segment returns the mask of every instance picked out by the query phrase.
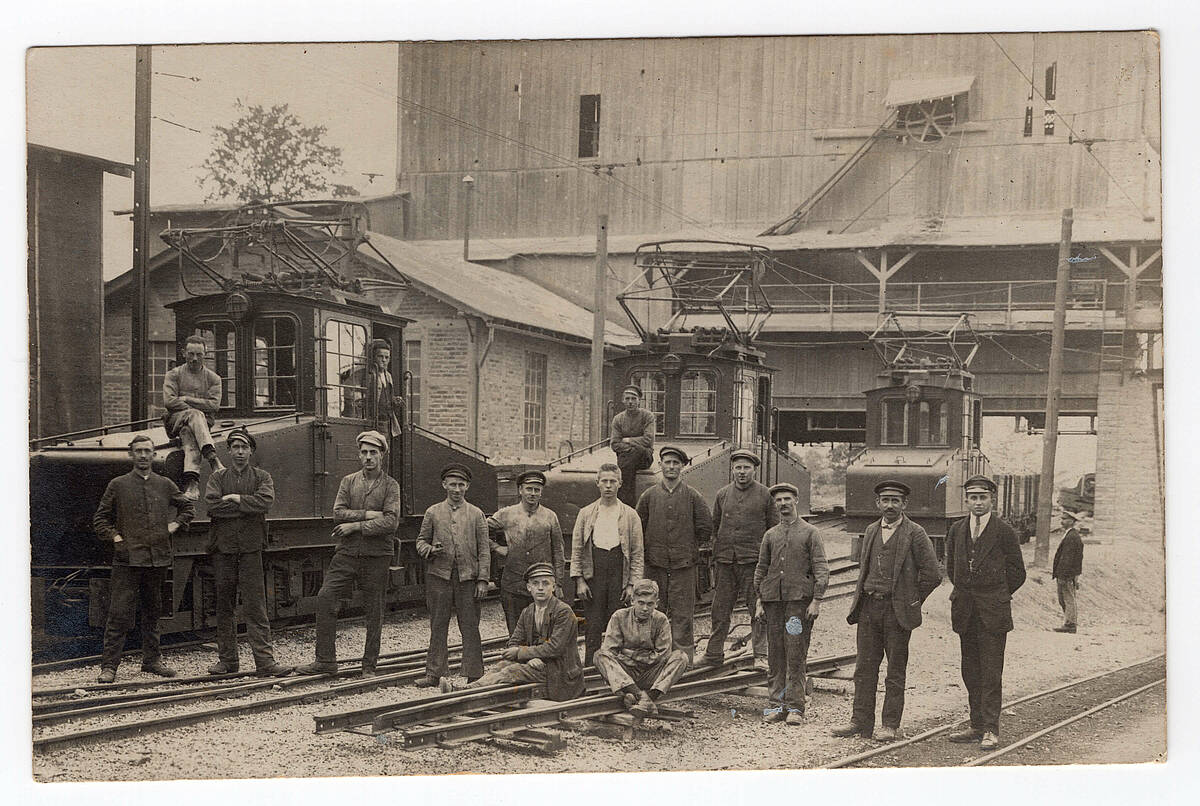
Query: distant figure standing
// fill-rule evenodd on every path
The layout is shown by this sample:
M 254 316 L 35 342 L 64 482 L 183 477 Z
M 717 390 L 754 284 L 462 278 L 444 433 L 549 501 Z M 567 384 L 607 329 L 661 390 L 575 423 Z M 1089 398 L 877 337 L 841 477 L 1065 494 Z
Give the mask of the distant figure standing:
M 645 491 L 639 499 L 636 510 L 642 524 L 645 550 L 645 577 L 656 582 L 659 589 L 659 607 L 669 616 L 675 648 L 686 653 L 690 661 L 694 652 L 693 626 L 699 546 L 710 539 L 712 532 L 711 515 L 702 495 L 681 479 L 682 468 L 691 461 L 682 448 L 665 445 L 659 452 L 662 480 Z
M 368 344 L 366 364 L 358 366 L 348 374 L 345 382 L 351 390 L 347 397 L 343 412 L 345 416 L 368 419 L 371 428 L 394 437 L 401 434 L 400 426 L 396 411 L 396 400 L 394 393 L 393 377 L 390 370 L 391 347 L 388 341 L 377 337 Z
M 823 544 L 817 529 L 800 518 L 797 509 L 799 491 L 793 484 L 781 483 L 771 486 L 770 491 L 779 513 L 779 523 L 764 534 L 753 582 L 758 592 L 757 617 L 764 619 L 768 646 L 768 685 L 769 707 L 764 710 L 764 722 L 798 725 L 804 723 L 806 688 L 806 665 L 812 630 L 819 613 L 819 602 L 828 584 L 829 570 Z
M 613 417 L 610 427 L 610 445 L 617 456 L 617 464 L 621 471 L 621 484 L 617 497 L 628 506 L 635 507 L 637 502 L 636 484 L 638 471 L 649 468 L 653 460 L 653 450 L 656 428 L 656 416 L 651 412 L 641 408 L 642 392 L 639 386 L 631 385 L 623 388 L 622 399 L 625 409 Z
M 169 436 L 180 439 L 184 452 L 184 466 L 185 494 L 192 502 L 199 499 L 199 474 L 201 457 L 206 458 L 214 472 L 222 467 L 214 447 L 210 429 L 221 403 L 222 383 L 220 376 L 205 366 L 206 344 L 199 335 L 188 336 L 185 342 L 185 363 L 166 372 L 163 384 L 164 423 Z
M 180 493 L 174 482 L 154 472 L 152 466 L 155 455 L 154 442 L 144 434 L 134 437 L 128 446 L 133 466 L 130 472 L 109 481 L 94 516 L 93 527 L 98 538 L 114 543 L 110 585 L 110 599 L 104 634 L 99 683 L 114 683 L 127 634 L 140 614 L 141 632 L 142 670 L 164 677 L 174 677 L 176 673 L 161 661 L 158 621 L 162 613 L 162 589 L 172 564 L 172 537 L 180 526 L 186 526 L 194 518 L 194 507 L 191 500 Z
M 968 743 L 978 741 L 981 749 L 990 750 L 998 747 L 999 721 L 1002 698 L 1002 677 L 1007 633 L 1013 629 L 1011 596 L 1025 581 L 1026 573 L 1016 533 L 992 511 L 997 486 L 988 476 L 976 475 L 965 481 L 964 488 L 969 515 L 949 526 L 946 543 L 946 570 L 953 587 L 950 598 L 952 628 L 960 637 L 962 679 L 967 689 L 970 711 L 970 726 L 947 736 L 951 742 Z
M 1052 578 L 1057 581 L 1058 600 L 1065 619 L 1063 626 L 1054 628 L 1055 632 L 1075 633 L 1077 628 L 1077 613 L 1076 592 L 1079 586 L 1078 579 L 1082 572 L 1083 544 L 1079 531 L 1075 528 L 1078 518 L 1076 514 L 1064 509 L 1060 518 L 1064 534 L 1055 554 L 1052 567 Z

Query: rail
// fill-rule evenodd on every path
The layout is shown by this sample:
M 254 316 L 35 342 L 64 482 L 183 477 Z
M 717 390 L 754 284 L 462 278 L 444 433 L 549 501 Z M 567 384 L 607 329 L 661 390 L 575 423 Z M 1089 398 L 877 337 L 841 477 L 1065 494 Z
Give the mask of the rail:
M 997 311 L 1010 315 L 1015 312 L 1033 310 L 1050 310 L 1054 308 L 1055 280 L 1016 280 L 1012 281 L 930 282 L 889 282 L 886 286 L 885 299 L 888 309 L 921 312 Z M 831 313 L 878 312 L 880 287 L 877 282 L 865 283 L 782 283 L 761 285 L 771 300 L 775 314 L 800 313 Z M 1127 283 L 1093 279 L 1072 279 L 1067 306 L 1073 310 L 1099 310 L 1122 313 L 1126 305 Z M 1157 279 L 1136 281 L 1137 298 L 1140 305 L 1161 305 L 1163 298 L 1162 281 Z

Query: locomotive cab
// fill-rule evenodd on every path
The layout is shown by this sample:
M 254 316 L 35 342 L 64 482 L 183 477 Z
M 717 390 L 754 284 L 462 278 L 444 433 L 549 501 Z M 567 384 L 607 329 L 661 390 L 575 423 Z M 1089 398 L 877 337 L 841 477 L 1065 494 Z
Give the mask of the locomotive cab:
M 887 478 L 905 483 L 911 488 L 906 515 L 926 529 L 940 558 L 944 556 L 944 542 L 949 523 L 967 514 L 961 486 L 971 475 L 990 472 L 988 462 L 981 449 L 982 400 L 972 389 L 972 375 L 964 370 L 944 369 L 927 371 L 894 371 L 883 376 L 887 384 L 866 392 L 866 445 L 849 463 L 846 480 L 846 510 L 849 530 L 859 535 L 880 516 L 875 504 L 874 485 Z M 851 553 L 857 554 L 857 539 Z

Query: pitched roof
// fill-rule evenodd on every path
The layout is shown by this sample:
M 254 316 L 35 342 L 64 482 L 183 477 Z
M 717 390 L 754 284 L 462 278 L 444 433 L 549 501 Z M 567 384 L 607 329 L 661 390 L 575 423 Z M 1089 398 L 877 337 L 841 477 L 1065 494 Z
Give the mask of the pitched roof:
M 374 259 L 373 246 L 419 289 L 456 307 L 487 319 L 528 329 L 551 331 L 584 342 L 591 341 L 593 317 L 590 311 L 521 276 L 450 256 L 446 252 L 372 232 L 368 243 L 359 247 L 360 255 Z M 629 346 L 641 341 L 632 331 L 607 321 L 605 341 L 616 346 Z

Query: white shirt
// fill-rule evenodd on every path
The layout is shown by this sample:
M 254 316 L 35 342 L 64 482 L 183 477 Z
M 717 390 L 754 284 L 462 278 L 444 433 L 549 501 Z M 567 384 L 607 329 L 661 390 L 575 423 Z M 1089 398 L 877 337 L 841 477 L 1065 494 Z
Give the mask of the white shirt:
M 981 516 L 970 515 L 970 532 L 972 539 L 976 539 L 986 528 L 990 520 L 991 511 Z
M 598 507 L 598 511 L 593 533 L 593 544 L 597 549 L 610 550 L 620 545 L 620 539 L 618 526 L 620 507 L 616 505 L 606 506 L 602 504 Z
M 902 522 L 902 517 L 891 524 L 889 524 L 881 518 L 880 527 L 881 525 L 880 534 L 882 542 L 886 545 L 889 539 L 893 536 L 895 531 Z

